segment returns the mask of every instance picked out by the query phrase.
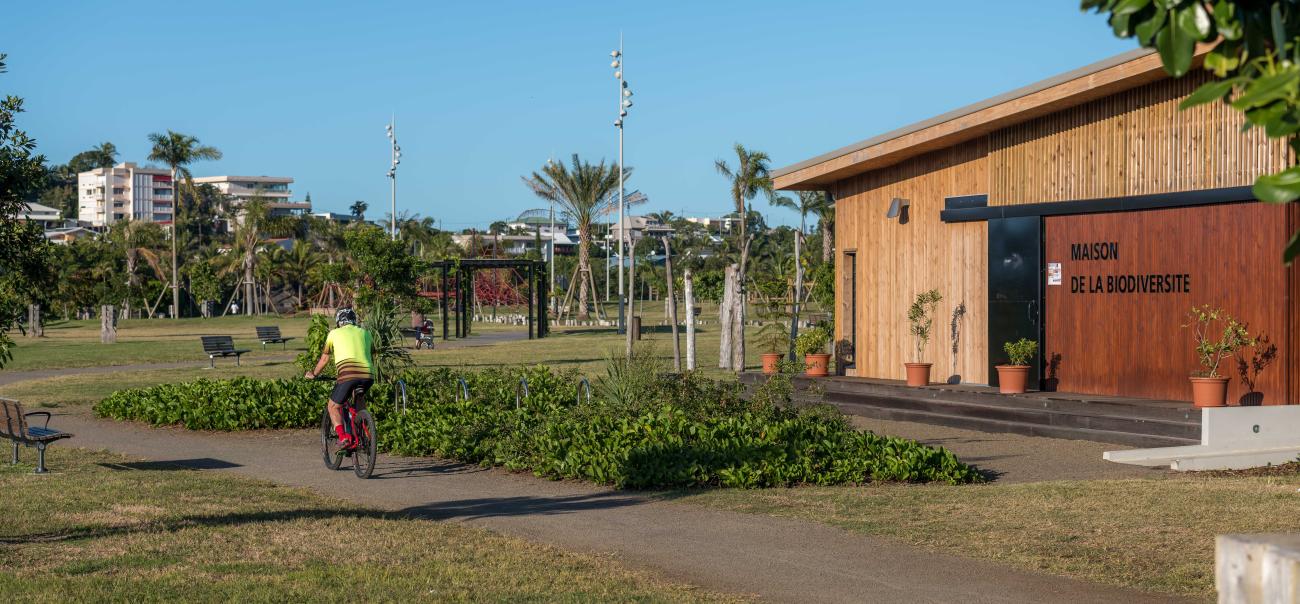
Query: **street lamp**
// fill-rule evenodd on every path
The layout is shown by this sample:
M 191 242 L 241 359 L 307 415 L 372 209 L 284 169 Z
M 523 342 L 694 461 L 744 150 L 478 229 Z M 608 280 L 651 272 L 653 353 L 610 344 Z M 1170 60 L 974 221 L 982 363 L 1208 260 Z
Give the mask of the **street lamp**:
M 549 291 L 548 307 L 554 307 L 555 275 L 555 222 L 554 201 L 550 200 L 550 230 L 549 237 L 550 241 L 548 262 L 549 266 Z M 547 162 L 548 168 L 554 162 L 548 157 Z
M 400 163 L 401 151 L 400 146 L 397 144 L 395 136 L 395 116 L 386 127 L 387 138 L 390 140 L 391 150 L 391 163 L 387 175 L 391 182 L 391 203 L 390 226 L 390 234 L 393 240 L 396 240 L 397 223 L 396 204 L 396 173 L 397 167 Z
M 614 124 L 618 130 L 619 138 L 619 158 L 618 162 L 619 178 L 619 219 L 620 231 L 618 245 L 618 256 L 620 264 L 618 275 L 620 302 L 620 330 L 626 329 L 623 309 L 627 306 L 624 281 L 624 241 L 628 231 L 624 216 L 625 208 L 623 143 L 624 121 L 632 104 L 632 92 L 623 76 L 623 66 L 624 58 L 622 50 L 622 41 L 620 35 L 620 48 L 610 53 L 612 58 L 611 66 L 614 70 L 614 76 L 618 81 L 618 117 Z

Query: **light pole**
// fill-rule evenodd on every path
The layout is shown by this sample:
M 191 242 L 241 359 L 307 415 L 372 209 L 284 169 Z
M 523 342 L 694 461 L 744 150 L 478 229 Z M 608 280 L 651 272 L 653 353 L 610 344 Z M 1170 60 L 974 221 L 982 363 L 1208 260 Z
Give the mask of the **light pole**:
M 632 105 L 631 97 L 632 92 L 623 76 L 623 63 L 622 40 L 620 35 L 620 48 L 611 52 L 612 61 L 611 66 L 614 70 L 614 76 L 619 81 L 618 92 L 618 118 L 614 124 L 618 130 L 619 138 L 619 159 L 618 163 L 619 177 L 619 217 L 620 231 L 618 247 L 618 254 L 620 265 L 619 271 L 620 315 L 620 330 L 626 329 L 625 316 L 623 309 L 627 307 L 626 292 L 624 281 L 624 241 L 628 231 L 624 216 L 625 209 L 623 141 L 624 125 L 624 119 L 627 115 L 627 111 Z
M 396 190 L 396 170 L 400 162 L 401 153 L 400 148 L 396 141 L 395 134 L 395 118 L 394 116 L 386 128 L 387 136 L 390 141 L 391 149 L 391 161 L 390 168 L 387 174 L 391 181 L 391 203 L 390 226 L 390 236 L 395 241 L 397 237 Z

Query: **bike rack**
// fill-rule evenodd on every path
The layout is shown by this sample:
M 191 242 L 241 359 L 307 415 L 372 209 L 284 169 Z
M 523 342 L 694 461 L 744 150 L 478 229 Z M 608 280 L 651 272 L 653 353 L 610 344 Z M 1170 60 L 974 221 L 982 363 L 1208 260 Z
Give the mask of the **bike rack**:
M 516 409 L 519 409 L 521 405 L 521 399 L 529 396 L 527 379 L 522 376 L 516 390 Z M 522 398 L 521 396 L 521 390 L 522 392 Z
M 458 384 L 460 387 L 460 391 L 457 395 L 457 400 L 468 402 L 470 398 L 469 393 L 469 385 L 463 377 L 461 378 L 457 378 Z
M 408 396 L 407 391 L 407 387 L 404 380 L 398 379 L 394 386 L 394 394 L 395 398 L 394 403 L 396 413 L 398 410 L 398 405 L 400 401 L 400 412 L 404 414 L 407 410 Z
M 585 376 L 580 378 L 576 390 L 577 403 L 581 404 L 584 391 L 585 393 L 587 402 L 590 403 L 591 399 L 591 386 L 587 378 Z

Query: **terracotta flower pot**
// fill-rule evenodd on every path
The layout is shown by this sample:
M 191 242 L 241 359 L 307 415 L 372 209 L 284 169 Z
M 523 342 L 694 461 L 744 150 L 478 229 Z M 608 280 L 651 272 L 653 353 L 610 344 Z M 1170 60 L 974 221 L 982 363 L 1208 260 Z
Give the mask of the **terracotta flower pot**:
M 906 382 L 909 387 L 918 387 L 927 386 L 930 382 L 931 363 L 905 363 L 906 373 L 907 378 Z
M 772 375 L 778 372 L 777 366 L 783 355 L 779 353 L 764 353 L 761 355 L 762 361 L 762 370 L 765 375 Z
M 809 377 L 824 377 L 828 375 L 828 370 L 830 354 L 820 353 L 818 354 L 809 354 L 805 355 L 805 364 L 806 368 L 805 375 Z
M 1209 407 L 1221 407 L 1226 406 L 1227 389 L 1229 378 L 1223 377 L 1191 377 L 1193 405 L 1198 408 Z
M 1001 394 L 1021 394 L 1026 393 L 1030 366 L 1018 365 L 996 365 L 999 379 L 999 390 Z

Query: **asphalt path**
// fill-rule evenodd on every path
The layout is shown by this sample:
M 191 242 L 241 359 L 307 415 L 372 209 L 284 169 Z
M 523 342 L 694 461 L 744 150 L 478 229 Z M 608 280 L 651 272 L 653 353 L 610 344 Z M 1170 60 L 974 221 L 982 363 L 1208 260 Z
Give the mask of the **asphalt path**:
M 242 433 L 207 433 L 110 421 L 75 413 L 57 416 L 51 425 L 77 434 L 63 444 L 114 451 L 171 465 L 207 471 L 227 471 L 311 490 L 372 507 L 403 512 L 432 520 L 460 522 L 577 551 L 613 556 L 632 566 L 655 570 L 671 578 L 713 589 L 787 602 L 961 602 L 965 603 L 1114 602 L 1171 602 L 1177 599 L 1008 568 L 997 564 L 936 553 L 811 522 L 715 510 L 571 481 L 553 481 L 431 458 L 381 457 L 373 479 L 361 482 L 348 471 L 329 471 L 323 466 L 316 433 L 304 430 Z M 57 455 L 51 459 L 57 473 Z

